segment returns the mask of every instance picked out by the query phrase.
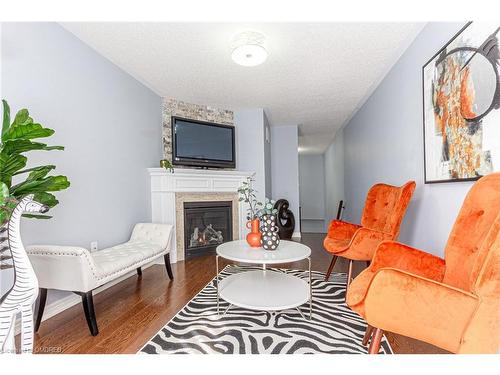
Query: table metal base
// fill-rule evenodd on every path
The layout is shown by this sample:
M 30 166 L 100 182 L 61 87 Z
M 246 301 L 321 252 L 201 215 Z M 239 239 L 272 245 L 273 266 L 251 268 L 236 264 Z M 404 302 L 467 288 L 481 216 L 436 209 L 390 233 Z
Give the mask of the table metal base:
M 228 311 L 233 305 L 231 303 L 225 310 L 221 316 L 220 313 L 220 305 L 219 282 L 219 255 L 216 255 L 216 280 L 215 278 L 216 287 L 217 313 L 219 318 L 225 315 Z M 312 320 L 312 283 L 311 262 L 311 258 L 307 256 L 308 264 L 309 286 L 309 320 Z M 299 308 L 300 307 L 296 307 L 297 310 L 304 319 L 307 319 Z M 262 268 L 265 273 L 266 269 L 267 271 L 266 264 L 262 264 Z

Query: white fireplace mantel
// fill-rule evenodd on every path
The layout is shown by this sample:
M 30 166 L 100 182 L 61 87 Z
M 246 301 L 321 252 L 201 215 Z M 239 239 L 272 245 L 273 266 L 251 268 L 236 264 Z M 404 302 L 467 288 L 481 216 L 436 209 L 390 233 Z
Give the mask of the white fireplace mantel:
M 175 194 L 181 192 L 206 193 L 236 193 L 242 182 L 254 173 L 247 171 L 219 170 L 176 169 L 173 174 L 162 168 L 148 168 L 151 181 L 152 222 L 171 224 L 174 228 L 170 255 L 172 264 L 177 262 L 177 242 L 175 237 L 176 215 L 182 215 L 182 212 L 176 213 Z M 247 209 L 246 204 L 240 202 L 238 211 L 239 213 L 239 230 L 240 238 L 244 238 L 246 225 L 246 213 Z

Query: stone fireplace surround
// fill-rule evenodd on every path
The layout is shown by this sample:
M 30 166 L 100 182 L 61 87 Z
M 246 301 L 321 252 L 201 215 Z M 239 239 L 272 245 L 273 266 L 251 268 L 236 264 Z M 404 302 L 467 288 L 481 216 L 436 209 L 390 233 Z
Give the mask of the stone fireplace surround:
M 173 174 L 162 168 L 148 168 L 151 182 L 151 194 L 152 222 L 170 224 L 174 226 L 173 235 L 171 241 L 171 248 L 170 258 L 172 263 L 184 260 L 184 213 L 184 202 L 223 201 L 232 201 L 233 219 L 233 240 L 244 238 L 246 231 L 246 218 L 247 204 L 238 201 L 237 189 L 245 179 L 253 174 L 253 172 L 226 170 L 176 169 Z

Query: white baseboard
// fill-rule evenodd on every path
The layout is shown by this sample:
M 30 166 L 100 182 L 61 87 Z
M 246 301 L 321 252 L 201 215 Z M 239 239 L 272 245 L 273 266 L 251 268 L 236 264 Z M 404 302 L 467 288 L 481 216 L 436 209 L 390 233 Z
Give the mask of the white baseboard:
M 293 232 L 292 237 L 293 238 L 301 238 L 301 232 Z
M 45 307 L 42 319 L 42 322 L 54 316 L 75 305 L 83 303 L 81 297 L 73 293 L 72 294 L 55 301 Z M 94 290 L 93 294 L 94 296 L 99 293 L 109 288 L 134 275 L 136 275 L 136 271 L 132 271 Z M 141 266 L 143 270 L 148 268 L 153 265 L 158 264 L 164 265 L 164 262 L 162 258 L 158 258 L 150 263 Z M 15 332 L 16 335 L 20 333 L 21 323 L 19 314 L 16 319 Z M 36 319 L 36 316 L 33 318 Z

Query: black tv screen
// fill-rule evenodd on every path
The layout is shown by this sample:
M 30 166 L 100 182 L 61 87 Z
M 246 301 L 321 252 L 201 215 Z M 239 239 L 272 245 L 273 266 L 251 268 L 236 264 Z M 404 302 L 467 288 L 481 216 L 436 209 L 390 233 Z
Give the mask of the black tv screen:
M 232 126 L 185 119 L 176 117 L 172 117 L 173 151 L 173 165 L 183 165 L 222 168 L 220 167 L 235 168 L 235 153 L 234 146 L 235 142 L 234 127 Z

